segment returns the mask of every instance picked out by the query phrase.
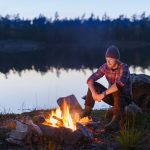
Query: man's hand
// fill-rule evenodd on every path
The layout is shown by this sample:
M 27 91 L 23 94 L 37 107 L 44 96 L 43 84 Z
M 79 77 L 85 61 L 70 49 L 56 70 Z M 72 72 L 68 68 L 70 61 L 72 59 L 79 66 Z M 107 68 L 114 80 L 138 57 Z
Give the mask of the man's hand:
M 98 94 L 94 92 L 93 91 L 92 96 L 94 100 L 99 102 L 104 98 L 104 94 Z
M 104 98 L 104 94 L 97 94 L 97 93 L 94 87 L 92 79 L 91 81 L 90 79 L 87 83 L 90 90 L 92 94 L 92 96 L 94 100 L 99 102 Z

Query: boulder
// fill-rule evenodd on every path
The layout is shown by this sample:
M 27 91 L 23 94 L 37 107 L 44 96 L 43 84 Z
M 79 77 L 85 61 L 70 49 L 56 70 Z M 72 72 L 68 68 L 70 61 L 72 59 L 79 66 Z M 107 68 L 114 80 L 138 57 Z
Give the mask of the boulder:
M 146 110 L 150 111 L 150 76 L 143 74 L 131 74 L 132 83 L 133 99 L 136 104 L 142 108 L 142 110 Z
M 142 109 L 137 105 L 133 102 L 124 108 L 125 116 L 127 116 L 132 119 L 135 117 L 140 115 L 141 113 L 142 115 Z M 108 123 L 109 122 L 112 120 L 113 115 L 114 107 L 112 107 L 108 109 L 105 114 L 105 117 Z

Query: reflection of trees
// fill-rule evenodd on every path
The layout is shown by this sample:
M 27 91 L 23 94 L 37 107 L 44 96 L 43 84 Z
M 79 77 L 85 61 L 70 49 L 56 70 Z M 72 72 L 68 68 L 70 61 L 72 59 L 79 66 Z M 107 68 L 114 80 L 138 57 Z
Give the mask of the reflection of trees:
M 131 19 L 127 18 L 123 15 L 121 15 L 117 18 L 112 20 L 105 13 L 102 19 L 96 18 L 93 13 L 88 19 L 85 19 L 86 14 L 83 14 L 81 18 L 69 19 L 65 18 L 60 21 L 58 12 L 56 12 L 54 19 L 50 18 L 50 19 L 42 15 L 31 20 L 27 19 L 20 19 L 19 14 L 12 16 L 8 15 L 4 17 L 0 15 L 0 40 L 12 40 L 35 41 L 40 43 L 44 46 L 37 51 L 14 53 L 0 53 L 0 71 L 5 73 L 9 71 L 9 69 L 14 68 L 19 71 L 26 69 L 31 69 L 33 65 L 37 71 L 45 72 L 51 67 L 62 68 L 74 68 L 78 69 L 82 67 L 82 66 L 90 68 L 97 67 L 104 62 L 104 53 L 106 48 L 111 44 L 116 44 L 119 48 L 121 52 L 121 56 L 122 60 L 126 61 L 130 65 L 139 65 L 143 67 L 146 67 L 150 65 L 150 59 L 149 61 L 150 51 L 150 16 L 146 16 L 144 12 L 138 17 L 135 13 Z
M 11 69 L 16 70 L 14 71 L 20 72 L 25 69 L 34 69 L 37 71 L 42 72 L 46 72 L 53 67 L 58 69 L 62 68 L 69 69 L 67 68 L 76 69 L 88 68 L 91 69 L 96 68 L 100 65 L 105 62 L 104 55 L 104 51 L 102 47 L 100 52 L 99 48 L 95 49 L 94 48 L 94 53 L 90 51 L 85 53 L 79 53 L 80 48 L 76 50 L 79 52 L 73 51 L 74 52 L 68 54 L 58 55 L 58 51 L 63 51 L 63 48 L 60 49 L 56 49 L 56 52 L 51 55 L 51 51 L 47 50 L 39 51 L 28 52 L 16 53 L 12 53 L 8 54 L 4 53 L 0 53 L 0 72 L 7 73 Z M 122 49 L 121 47 L 121 60 L 122 60 L 130 65 L 136 66 L 140 66 L 144 68 L 147 68 L 150 64 L 148 50 L 149 52 L 150 45 L 149 47 L 139 48 L 128 48 L 124 51 L 123 47 Z

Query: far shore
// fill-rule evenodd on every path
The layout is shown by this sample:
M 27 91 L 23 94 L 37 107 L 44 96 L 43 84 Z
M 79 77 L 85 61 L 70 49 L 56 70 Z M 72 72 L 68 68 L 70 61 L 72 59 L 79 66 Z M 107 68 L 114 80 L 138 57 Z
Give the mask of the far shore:
M 95 42 L 91 42 L 90 44 L 89 41 L 87 46 L 87 43 L 79 43 L 69 44 L 71 43 L 63 44 L 65 43 L 58 44 L 42 42 L 27 40 L 0 40 L 0 52 L 12 53 L 19 52 L 32 51 L 36 51 L 44 49 L 57 48 L 62 48 L 62 47 L 66 48 L 66 46 L 71 49 L 72 48 L 82 48 L 86 49 L 88 47 L 88 49 L 103 47 L 105 47 L 107 45 L 114 44 L 127 49 L 130 48 L 130 49 L 143 48 L 149 46 L 150 46 L 150 44 L 149 42 L 133 41 L 127 41 L 121 40 L 119 41 L 115 40 L 111 41 L 100 41 L 99 43 Z

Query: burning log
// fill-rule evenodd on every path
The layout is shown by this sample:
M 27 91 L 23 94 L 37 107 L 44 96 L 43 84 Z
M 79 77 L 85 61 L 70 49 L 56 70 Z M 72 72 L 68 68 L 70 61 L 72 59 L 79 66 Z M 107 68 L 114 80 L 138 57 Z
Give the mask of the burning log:
M 73 118 L 74 118 L 75 113 L 76 114 L 78 114 L 82 113 L 82 108 L 79 103 L 75 96 L 74 95 L 70 95 L 66 97 L 60 97 L 57 101 L 57 102 L 63 112 L 64 108 L 64 104 L 65 102 L 68 107 L 69 105 L 69 111 L 70 111 Z
M 80 130 L 83 134 L 83 135 L 89 139 L 91 142 L 93 138 L 93 134 L 89 131 L 87 131 L 89 130 L 85 128 L 82 124 L 78 122 L 79 123 L 76 123 L 78 129 L 80 129 Z
M 43 135 L 46 135 L 47 136 L 52 140 L 56 142 L 59 142 L 61 144 L 72 145 L 76 144 L 81 141 L 84 137 L 84 134 L 80 131 L 82 130 L 78 129 L 74 131 L 71 130 L 71 129 L 63 127 L 58 127 L 60 128 L 45 125 L 41 124 L 39 126 L 43 133 Z
M 93 140 L 93 136 L 92 132 L 91 132 L 85 127 L 80 123 L 76 123 L 77 129 L 75 130 L 74 131 L 69 128 L 64 127 L 59 125 L 59 127 L 50 126 L 45 124 L 40 124 L 39 126 L 42 131 L 43 135 L 47 136 L 48 137 L 52 140 L 56 142 L 62 143 L 63 144 L 72 145 L 83 142 L 86 140 L 87 141 L 91 141 Z M 55 119 L 60 121 L 61 122 L 63 121 L 59 118 L 55 116 L 53 116 L 54 118 Z

